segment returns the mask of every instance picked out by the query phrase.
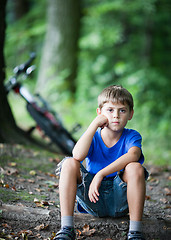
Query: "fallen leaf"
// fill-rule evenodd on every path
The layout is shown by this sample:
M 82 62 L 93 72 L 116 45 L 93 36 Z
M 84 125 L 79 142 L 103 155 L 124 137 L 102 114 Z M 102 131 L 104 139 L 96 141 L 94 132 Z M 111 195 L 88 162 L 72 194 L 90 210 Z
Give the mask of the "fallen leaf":
M 44 190 L 42 189 L 36 188 L 35 190 L 38 192 L 42 192 Z
M 54 204 L 51 202 L 46 201 L 42 200 L 38 200 L 36 197 L 34 200 L 34 204 L 35 203 L 37 207 L 47 208 L 49 206 Z
M 4 180 L 2 179 L 0 179 L 0 185 L 2 188 L 4 184 Z
M 85 224 L 83 227 L 83 229 L 82 234 L 88 236 L 90 236 L 96 232 L 96 230 L 94 229 L 90 229 L 89 225 Z
M 28 240 L 28 236 L 33 235 L 33 232 L 30 230 L 20 230 L 22 231 L 18 232 L 19 237 L 21 235 L 24 240 Z
M 31 179 L 26 180 L 30 183 L 35 183 L 35 180 Z
M 58 163 L 60 162 L 60 159 L 58 158 L 49 158 L 49 162 L 53 162 Z
M 38 231 L 42 230 L 47 229 L 48 225 L 41 224 L 41 225 L 35 227 L 34 229 Z
M 2 223 L 2 226 L 5 228 L 11 229 L 11 225 L 10 227 L 7 223 Z
M 153 190 L 153 187 L 149 185 L 148 184 L 148 188 L 150 191 Z
M 171 196 L 171 189 L 167 188 L 164 188 L 165 193 L 166 191 L 166 196 Z
M 19 171 L 15 168 L 10 167 L 6 167 L 5 170 L 6 175 L 15 175 L 19 173 Z
M 16 187 L 14 185 L 11 189 L 14 191 L 16 191 Z
M 163 208 L 166 209 L 171 209 L 171 206 L 169 205 L 167 205 Z
M 82 236 L 81 235 L 81 231 L 78 229 L 76 230 L 77 232 L 78 237 Z
M 48 173 L 45 174 L 51 177 L 56 178 L 56 174 Z
M 49 206 L 50 205 L 48 201 L 46 201 L 42 200 L 41 203 L 41 204 L 45 206 Z
M 18 181 L 21 182 L 25 182 L 27 180 L 23 178 L 19 178 Z
M 7 164 L 12 167 L 18 166 L 17 165 L 17 163 L 15 162 L 11 162 Z
M 46 183 L 50 189 L 52 187 L 57 188 L 58 186 L 59 185 L 55 182 L 51 181 L 45 181 L 45 185 Z
M 41 201 L 36 198 L 34 198 L 34 203 L 41 203 L 39 202 Z
M 165 204 L 168 202 L 166 198 L 164 198 L 160 199 L 161 202 Z
M 36 171 L 35 170 L 31 170 L 29 173 L 30 175 L 35 176 L 36 175 Z
M 160 181 L 156 178 L 151 177 L 149 180 L 149 182 L 158 184 L 159 182 Z
M 151 200 L 151 197 L 146 195 L 145 198 L 145 200 Z

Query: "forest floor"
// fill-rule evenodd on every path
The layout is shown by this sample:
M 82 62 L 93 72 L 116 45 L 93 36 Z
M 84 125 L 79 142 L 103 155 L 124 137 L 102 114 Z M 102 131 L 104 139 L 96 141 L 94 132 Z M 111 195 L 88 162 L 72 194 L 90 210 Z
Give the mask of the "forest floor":
M 59 180 L 54 173 L 56 165 L 64 156 L 40 150 L 27 148 L 20 145 L 5 145 L 1 144 L 0 147 L 0 240 L 6 239 L 25 240 L 34 239 L 53 240 L 55 233 L 60 229 L 60 218 L 59 197 L 58 186 Z M 143 229 L 146 239 L 155 240 L 167 240 L 171 239 L 171 170 L 170 166 L 162 166 L 162 167 L 147 165 L 150 176 L 147 182 L 147 188 L 145 206 L 143 220 Z M 80 214 L 75 209 L 75 224 L 77 235 L 77 239 L 112 240 L 118 239 L 121 240 L 126 240 L 128 229 L 128 217 L 120 218 L 95 218 L 87 214 Z

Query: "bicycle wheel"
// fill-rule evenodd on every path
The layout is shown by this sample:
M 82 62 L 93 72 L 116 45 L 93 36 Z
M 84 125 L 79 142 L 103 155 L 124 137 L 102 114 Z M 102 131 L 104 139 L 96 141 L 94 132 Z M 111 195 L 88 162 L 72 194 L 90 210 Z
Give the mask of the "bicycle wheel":
M 36 107 L 33 104 L 27 103 L 27 109 L 30 114 L 36 122 L 37 124 L 52 141 L 53 142 L 58 145 L 58 146 L 64 154 L 71 155 L 72 155 L 72 150 L 76 142 L 68 131 L 59 123 L 58 127 L 57 125 L 56 127 L 51 120 L 46 116 Z

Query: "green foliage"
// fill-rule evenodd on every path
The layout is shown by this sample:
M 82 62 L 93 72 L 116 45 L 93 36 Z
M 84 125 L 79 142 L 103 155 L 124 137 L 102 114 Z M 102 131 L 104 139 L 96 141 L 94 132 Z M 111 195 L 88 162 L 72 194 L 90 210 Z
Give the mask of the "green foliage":
M 83 26 L 82 35 L 80 39 L 80 50 L 78 83 L 77 102 L 78 102 L 79 116 L 82 116 L 82 121 L 86 124 L 88 119 L 92 116 L 97 105 L 96 98 L 99 92 L 105 87 L 111 84 L 121 84 L 129 90 L 133 95 L 135 103 L 135 113 L 133 119 L 128 126 L 139 130 L 143 137 L 143 145 L 147 161 L 160 164 L 168 164 L 171 156 L 170 146 L 171 134 L 170 120 L 171 118 L 171 105 L 170 90 L 171 86 L 170 79 L 171 74 L 169 66 L 170 62 L 170 56 L 168 51 L 171 34 L 170 27 L 169 1 L 164 2 L 155 0 L 141 1 L 128 1 L 124 0 L 120 1 L 100 1 L 86 1 L 82 22 Z
M 13 19 L 12 15 L 14 10 L 13 5 L 8 2 L 7 9 L 7 18 L 6 20 L 7 24 L 5 44 L 5 53 L 7 68 L 7 74 L 11 74 L 10 72 L 12 68 L 21 63 L 27 60 L 29 56 L 29 53 L 35 51 L 39 57 L 40 55 L 46 28 L 46 24 L 45 20 L 46 14 L 46 1 L 41 0 L 37 3 L 31 0 L 30 6 L 30 10 L 25 16 L 18 20 Z M 38 57 L 37 64 L 40 60 Z

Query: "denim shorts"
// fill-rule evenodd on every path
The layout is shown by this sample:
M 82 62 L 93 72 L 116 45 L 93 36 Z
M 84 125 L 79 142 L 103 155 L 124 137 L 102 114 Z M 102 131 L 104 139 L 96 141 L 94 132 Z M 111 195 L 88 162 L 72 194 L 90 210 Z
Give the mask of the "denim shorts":
M 88 193 L 90 184 L 94 176 L 86 170 L 82 164 L 81 163 L 82 183 L 77 185 L 77 193 L 76 197 L 77 201 L 77 207 L 80 212 L 86 212 L 93 215 L 93 216 L 100 217 L 120 217 L 124 216 L 128 213 L 127 192 L 127 184 L 121 179 L 121 175 L 119 173 L 113 178 L 102 180 L 101 185 L 99 189 L 99 200 L 95 203 L 94 203 L 89 200 Z M 144 167 L 145 175 L 146 180 L 148 177 L 148 173 L 146 169 Z

